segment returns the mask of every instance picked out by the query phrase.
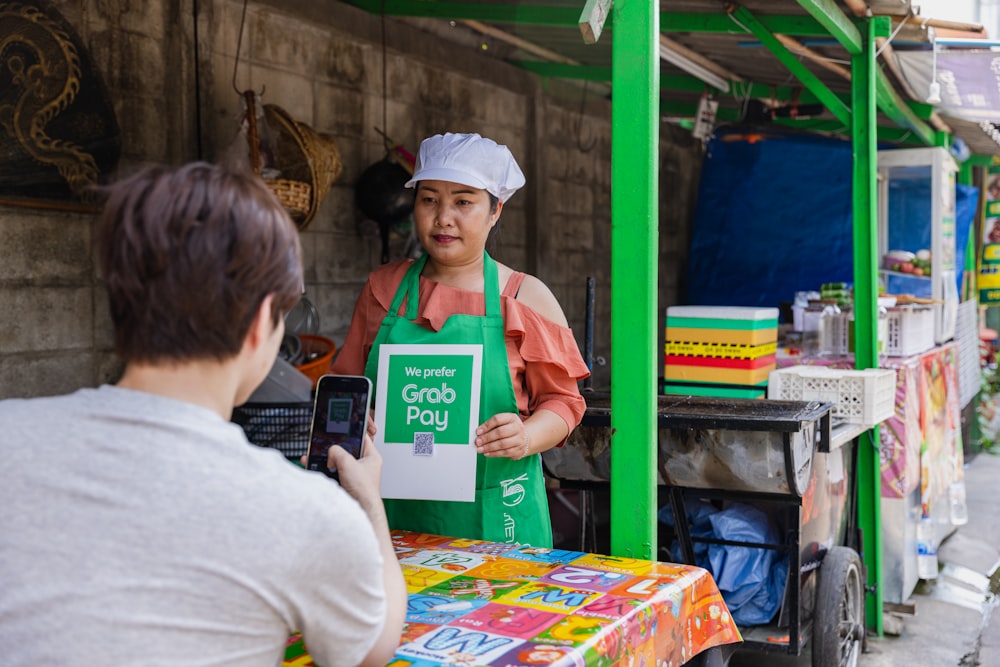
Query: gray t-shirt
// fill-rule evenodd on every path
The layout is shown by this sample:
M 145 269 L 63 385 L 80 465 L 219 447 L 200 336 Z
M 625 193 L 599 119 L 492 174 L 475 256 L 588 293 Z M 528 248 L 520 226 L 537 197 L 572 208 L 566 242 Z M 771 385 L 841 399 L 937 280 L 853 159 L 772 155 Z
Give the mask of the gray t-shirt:
M 383 625 L 386 611 L 381 557 L 372 527 L 358 504 L 331 479 L 296 468 L 276 452 L 248 444 L 241 429 L 201 406 L 105 385 L 58 397 L 0 401 L 0 661 L 5 667 L 51 665 L 63 667 L 272 666 L 280 663 L 289 632 L 301 630 L 310 653 L 324 667 L 357 664 L 370 650 Z

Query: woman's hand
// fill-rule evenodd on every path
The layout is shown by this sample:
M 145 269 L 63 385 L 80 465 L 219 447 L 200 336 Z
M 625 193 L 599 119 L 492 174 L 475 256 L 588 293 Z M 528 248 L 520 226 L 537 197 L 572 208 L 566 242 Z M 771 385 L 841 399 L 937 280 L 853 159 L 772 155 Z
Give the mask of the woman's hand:
M 498 413 L 482 424 L 477 428 L 475 444 L 478 452 L 489 457 L 504 457 L 516 460 L 523 458 L 531 454 L 530 436 L 524 423 L 517 413 Z

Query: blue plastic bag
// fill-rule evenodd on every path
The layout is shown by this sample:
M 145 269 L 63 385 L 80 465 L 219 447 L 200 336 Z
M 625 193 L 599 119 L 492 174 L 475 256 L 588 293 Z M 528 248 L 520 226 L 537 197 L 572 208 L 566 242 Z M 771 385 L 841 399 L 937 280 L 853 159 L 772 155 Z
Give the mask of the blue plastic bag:
M 707 544 L 694 542 L 695 563 L 711 572 L 735 622 L 740 625 L 758 625 L 770 622 L 780 607 L 788 571 L 787 555 L 775 550 L 753 547 Z M 700 500 L 685 500 L 685 504 L 692 538 L 705 537 L 754 543 L 778 544 L 781 540 L 765 512 L 745 503 L 732 503 L 722 510 Z M 660 521 L 670 526 L 674 525 L 672 509 L 667 505 L 660 509 L 658 516 Z M 671 548 L 671 557 L 679 563 L 683 560 L 679 543 L 675 541 Z

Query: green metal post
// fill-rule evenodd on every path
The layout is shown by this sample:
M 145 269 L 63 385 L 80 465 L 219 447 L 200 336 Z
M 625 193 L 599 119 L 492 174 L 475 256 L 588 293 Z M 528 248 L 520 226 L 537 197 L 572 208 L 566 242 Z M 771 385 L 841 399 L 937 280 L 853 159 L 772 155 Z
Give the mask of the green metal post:
M 974 223 L 968 237 L 964 255 L 963 272 L 964 276 L 960 300 L 974 299 L 978 293 L 976 289 L 977 277 L 977 262 L 976 249 L 977 251 L 975 225 Z M 958 184 L 970 186 L 974 185 L 973 164 L 967 159 L 964 163 L 960 164 L 957 179 Z M 979 201 L 979 209 L 985 212 L 985 202 Z M 976 420 L 972 420 L 975 426 Z
M 616 0 L 613 6 L 612 63 L 613 84 L 612 121 L 611 338 L 611 554 L 629 558 L 656 559 L 657 364 L 661 355 L 655 350 L 657 339 L 658 216 L 659 8 L 655 0 Z
M 877 340 L 877 182 L 875 21 L 867 19 L 864 23 L 861 53 L 851 56 L 852 81 L 853 221 L 855 337 L 855 359 L 857 369 L 878 367 Z M 878 427 L 874 427 L 858 439 L 858 518 L 863 540 L 862 553 L 867 572 L 867 585 L 872 594 L 866 596 L 866 617 L 869 627 L 881 636 L 883 632 L 882 615 L 883 594 L 879 583 L 882 578 L 882 550 L 880 508 L 881 481 L 878 446 L 879 440 Z

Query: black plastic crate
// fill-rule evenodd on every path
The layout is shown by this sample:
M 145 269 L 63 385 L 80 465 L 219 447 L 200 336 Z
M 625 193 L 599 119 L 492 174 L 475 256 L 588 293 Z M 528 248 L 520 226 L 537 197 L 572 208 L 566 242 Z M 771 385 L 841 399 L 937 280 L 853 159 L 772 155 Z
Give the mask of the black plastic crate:
M 313 403 L 249 403 L 236 407 L 233 412 L 232 421 L 243 428 L 247 438 L 252 444 L 277 449 L 288 458 L 297 459 L 306 453 L 313 411 Z

